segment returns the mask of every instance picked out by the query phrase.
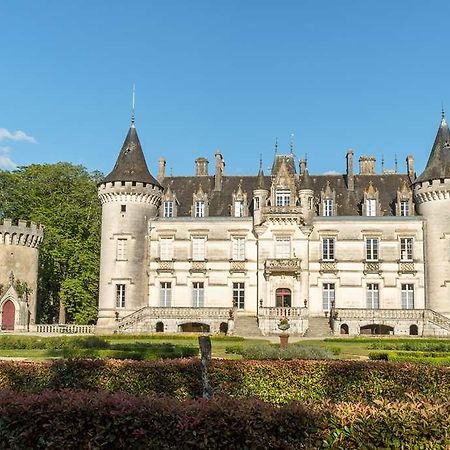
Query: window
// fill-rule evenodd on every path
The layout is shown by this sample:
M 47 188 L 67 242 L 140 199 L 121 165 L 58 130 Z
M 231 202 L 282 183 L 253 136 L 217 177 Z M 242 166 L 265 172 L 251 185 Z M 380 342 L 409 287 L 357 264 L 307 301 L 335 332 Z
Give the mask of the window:
M 192 260 L 197 261 L 204 261 L 205 259 L 205 238 L 203 237 L 194 237 L 192 240 Z
M 414 309 L 414 285 L 412 284 L 402 284 L 401 287 L 401 308 L 404 309 Z
M 275 245 L 275 257 L 278 258 L 282 259 L 286 259 L 291 257 L 291 242 L 290 237 L 285 237 L 281 236 L 276 238 Z
M 260 198 L 258 197 L 254 197 L 254 208 L 255 210 L 259 210 L 260 208 Z
M 323 238 L 322 243 L 322 260 L 325 261 L 334 261 L 335 258 L 334 253 L 334 247 L 335 242 L 334 238 Z
M 400 201 L 400 216 L 409 216 L 409 201 L 407 200 L 404 200 Z
M 171 282 L 161 282 L 160 285 L 160 307 L 170 307 L 171 305 Z
M 238 200 L 234 202 L 234 217 L 243 217 L 244 215 L 244 202 L 240 200 Z
M 366 216 L 376 216 L 376 208 L 377 204 L 376 199 L 367 199 L 366 202 Z
M 163 217 L 168 218 L 174 217 L 173 216 L 173 201 L 164 201 L 163 206 Z
M 378 246 L 379 240 L 376 238 L 368 238 L 366 241 L 366 260 L 369 261 L 378 261 Z
M 276 206 L 289 206 L 290 204 L 290 190 L 282 189 L 276 191 Z
M 403 261 L 412 261 L 413 259 L 413 239 L 411 238 L 401 238 L 400 241 L 400 250 L 401 248 L 400 256 L 400 260 Z
M 196 201 L 195 204 L 195 217 L 205 217 L 205 202 L 203 201 Z
M 333 307 L 335 306 L 335 284 L 333 283 L 324 283 L 323 286 L 322 298 L 323 302 L 323 309 L 324 311 L 328 311 Z
M 312 197 L 308 197 L 308 207 L 309 209 L 313 209 L 313 201 Z
M 171 261 L 173 258 L 173 239 L 171 238 L 161 238 L 160 241 L 160 260 L 163 261 Z
M 118 260 L 126 260 L 127 258 L 127 239 L 122 238 L 118 238 L 120 239 L 117 239 L 116 258 Z
M 366 295 L 367 303 L 367 308 L 370 309 L 379 309 L 379 285 L 374 283 L 371 283 L 367 284 L 367 291 Z
M 194 282 L 193 285 L 193 294 L 192 303 L 193 307 L 203 307 L 204 305 L 204 283 L 202 282 Z
M 325 199 L 323 202 L 323 216 L 333 216 L 333 200 L 331 199 Z
M 124 213 L 126 212 L 126 205 L 121 205 L 121 212 Z
M 245 260 L 245 239 L 241 237 L 234 237 L 232 241 L 232 259 L 236 261 L 241 261 Z
M 125 301 L 126 285 L 124 284 L 116 284 L 116 308 L 125 308 Z
M 237 282 L 233 283 L 233 307 L 240 309 L 244 309 L 245 307 L 245 284 L 242 282 Z

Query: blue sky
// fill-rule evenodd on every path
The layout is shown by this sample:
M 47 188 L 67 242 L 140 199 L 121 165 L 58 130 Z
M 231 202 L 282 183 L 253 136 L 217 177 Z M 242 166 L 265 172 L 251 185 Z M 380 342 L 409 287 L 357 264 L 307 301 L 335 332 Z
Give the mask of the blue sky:
M 112 167 L 129 126 L 132 84 L 136 83 L 136 124 L 150 170 L 155 174 L 159 157 L 164 156 L 174 175 L 193 174 L 195 157 L 206 156 L 212 162 L 216 148 L 221 150 L 226 161 L 226 174 L 251 174 L 257 172 L 260 152 L 267 168 L 272 163 L 274 139 L 278 136 L 280 152 L 288 153 L 290 133 L 295 135 L 295 154 L 300 157 L 307 153 L 310 172 L 344 171 L 346 150 L 353 147 L 356 156 L 374 154 L 379 168 L 382 154 L 387 168 L 394 166 L 394 154 L 398 156 L 400 170 L 404 171 L 406 154 L 414 154 L 418 173 L 424 167 L 438 127 L 442 102 L 450 111 L 449 1 L 347 1 L 263 0 L 181 1 L 0 0 L 0 167 L 7 168 L 35 163 L 68 161 L 107 173 Z

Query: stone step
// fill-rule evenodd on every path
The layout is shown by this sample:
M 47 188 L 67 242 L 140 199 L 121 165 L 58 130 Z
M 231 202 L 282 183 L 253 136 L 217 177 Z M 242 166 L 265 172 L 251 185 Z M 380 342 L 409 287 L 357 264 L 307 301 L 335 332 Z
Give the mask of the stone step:
M 306 330 L 305 336 L 310 337 L 326 337 L 332 335 L 332 331 L 329 324 L 329 319 L 324 317 L 311 317 L 307 320 L 309 321 L 307 332 Z
M 238 336 L 260 336 L 262 335 L 258 325 L 256 316 L 235 316 L 233 335 Z

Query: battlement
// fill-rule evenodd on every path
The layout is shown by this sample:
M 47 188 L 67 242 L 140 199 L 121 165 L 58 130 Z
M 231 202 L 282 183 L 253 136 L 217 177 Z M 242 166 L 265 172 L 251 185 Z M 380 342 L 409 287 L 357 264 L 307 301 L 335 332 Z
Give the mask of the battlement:
M 0 245 L 17 245 L 35 248 L 39 248 L 44 238 L 44 226 L 31 221 L 19 220 L 14 222 L 10 219 L 2 219 L 0 222 Z
M 158 206 L 162 192 L 162 187 L 148 183 L 125 181 L 116 181 L 114 182 L 101 183 L 98 187 L 98 194 L 101 204 L 113 202 L 131 202 L 152 204 Z
M 414 187 L 414 192 L 415 200 L 417 204 L 423 203 L 435 200 L 439 200 L 450 199 L 450 178 L 440 178 L 442 179 L 437 179 L 416 183 Z

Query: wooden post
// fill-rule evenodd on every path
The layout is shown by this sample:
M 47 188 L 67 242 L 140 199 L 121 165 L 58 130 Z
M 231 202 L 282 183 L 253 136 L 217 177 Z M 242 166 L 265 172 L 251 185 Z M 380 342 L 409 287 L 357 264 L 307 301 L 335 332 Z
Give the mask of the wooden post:
M 201 355 L 201 374 L 203 390 L 203 398 L 211 399 L 213 395 L 213 391 L 209 383 L 208 368 L 209 362 L 211 358 L 211 341 L 209 336 L 198 336 L 199 344 Z

